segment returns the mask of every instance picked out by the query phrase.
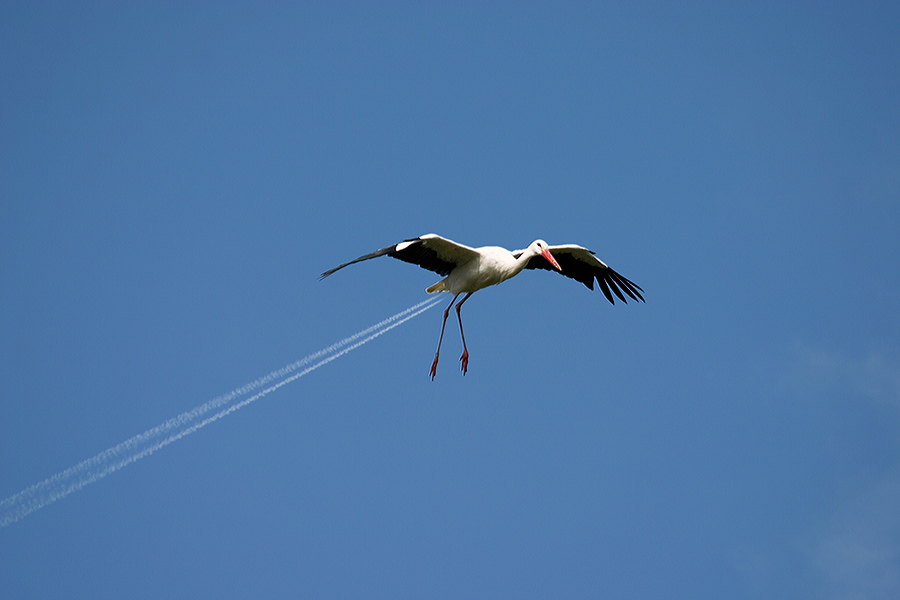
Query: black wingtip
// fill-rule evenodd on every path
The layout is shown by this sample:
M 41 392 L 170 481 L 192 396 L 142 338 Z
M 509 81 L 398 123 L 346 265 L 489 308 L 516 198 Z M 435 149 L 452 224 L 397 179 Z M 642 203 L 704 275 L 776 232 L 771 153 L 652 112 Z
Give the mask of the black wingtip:
M 614 277 L 619 286 L 633 299 L 637 301 L 638 300 L 644 302 L 643 297 L 640 292 L 643 291 L 638 286 L 626 278 L 617 273 L 614 273 Z
M 613 294 L 623 302 L 627 304 L 627 300 L 626 295 L 636 301 L 645 302 L 641 292 L 644 292 L 640 287 L 611 269 L 609 269 L 597 274 L 596 279 L 599 284 L 601 289 L 608 300 L 615 305 Z
M 627 304 L 627 301 L 625 297 L 622 293 L 619 287 L 615 278 L 610 280 L 610 288 L 622 302 Z
M 611 292 L 610 291 L 605 278 L 598 277 L 597 281 L 601 290 L 604 294 L 611 304 L 615 305 L 615 301 Z

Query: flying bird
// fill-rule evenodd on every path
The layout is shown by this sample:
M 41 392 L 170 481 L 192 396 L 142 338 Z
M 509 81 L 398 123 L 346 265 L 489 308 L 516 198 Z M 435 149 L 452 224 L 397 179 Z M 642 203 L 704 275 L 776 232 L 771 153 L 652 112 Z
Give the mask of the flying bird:
M 542 240 L 536 240 L 523 250 L 510 251 L 501 247 L 490 246 L 472 248 L 434 234 L 428 234 L 386 247 L 338 266 L 321 274 L 322 279 L 349 265 L 385 255 L 415 264 L 445 277 L 425 290 L 429 293 L 450 292 L 454 298 L 444 311 L 440 338 L 430 372 L 432 381 L 435 377 L 444 330 L 449 313 L 460 294 L 466 294 L 456 307 L 464 351 L 460 359 L 463 374 L 467 373 L 468 355 L 460 312 L 461 306 L 475 292 L 486 287 L 498 284 L 518 274 L 524 269 L 554 270 L 581 283 L 593 291 L 595 279 L 607 299 L 615 305 L 614 295 L 627 304 L 625 295 L 643 302 L 642 289 L 609 267 L 586 248 L 572 244 L 551 246 Z

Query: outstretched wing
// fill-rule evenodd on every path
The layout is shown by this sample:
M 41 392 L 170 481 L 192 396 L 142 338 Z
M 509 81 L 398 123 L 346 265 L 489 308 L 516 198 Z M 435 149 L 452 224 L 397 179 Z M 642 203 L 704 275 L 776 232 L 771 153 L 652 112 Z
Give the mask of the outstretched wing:
M 445 277 L 457 266 L 470 261 L 479 256 L 478 252 L 474 249 L 457 243 L 435 234 L 427 234 L 417 238 L 413 238 L 379 250 L 338 266 L 321 274 L 320 279 L 324 278 L 349 265 L 366 260 L 385 255 L 407 262 L 412 263 Z
M 624 302 L 628 302 L 622 292 L 633 299 L 643 301 L 641 288 L 609 267 L 602 261 L 596 257 L 592 251 L 577 245 L 568 245 L 550 246 L 549 250 L 561 267 L 561 274 L 579 281 L 593 291 L 595 279 L 608 300 L 614 304 L 613 293 Z M 556 271 L 547 260 L 540 256 L 535 256 L 529 260 L 525 268 L 530 269 L 542 269 Z M 524 250 L 518 250 L 512 253 L 516 257 L 520 256 Z

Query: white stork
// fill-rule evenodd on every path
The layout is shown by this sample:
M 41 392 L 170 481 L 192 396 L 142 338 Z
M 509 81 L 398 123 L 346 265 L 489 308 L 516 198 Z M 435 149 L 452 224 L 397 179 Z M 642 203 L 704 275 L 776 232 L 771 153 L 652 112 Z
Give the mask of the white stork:
M 500 247 L 491 246 L 472 248 L 434 234 L 429 234 L 413 238 L 363 256 L 322 273 L 322 279 L 351 264 L 385 255 L 415 264 L 446 277 L 425 290 L 429 293 L 448 291 L 455 296 L 444 312 L 440 338 L 430 373 L 433 381 L 435 376 L 444 330 L 450 309 L 462 293 L 466 294 L 456 307 L 464 350 L 460 359 L 463 374 L 467 373 L 468 355 L 460 314 L 461 305 L 475 292 L 483 288 L 500 283 L 518 274 L 524 269 L 555 269 L 563 275 L 577 280 L 592 290 L 595 279 L 608 300 L 614 305 L 613 292 L 622 302 L 627 302 L 623 292 L 633 299 L 643 301 L 640 287 L 611 269 L 588 249 L 574 244 L 550 246 L 542 240 L 536 240 L 523 250 L 510 251 Z

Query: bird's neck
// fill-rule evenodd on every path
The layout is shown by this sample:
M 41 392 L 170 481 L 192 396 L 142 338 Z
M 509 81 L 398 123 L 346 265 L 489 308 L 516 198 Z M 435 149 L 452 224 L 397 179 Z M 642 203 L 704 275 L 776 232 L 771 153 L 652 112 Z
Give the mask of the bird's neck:
M 515 259 L 515 264 L 513 276 L 521 272 L 532 258 L 539 254 L 531 250 L 525 250 L 519 257 Z

